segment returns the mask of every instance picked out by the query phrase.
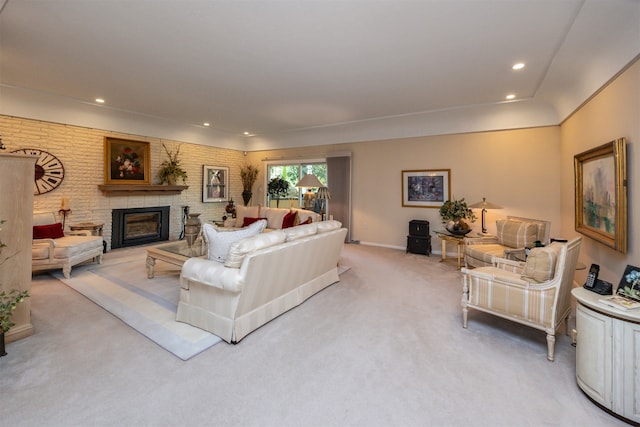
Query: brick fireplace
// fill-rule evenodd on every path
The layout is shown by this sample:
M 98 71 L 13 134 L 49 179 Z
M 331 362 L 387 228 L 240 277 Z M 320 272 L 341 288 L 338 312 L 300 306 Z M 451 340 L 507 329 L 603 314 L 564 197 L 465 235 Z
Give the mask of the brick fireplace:
M 112 210 L 112 230 L 111 247 L 112 249 L 139 245 L 169 240 L 169 236 L 170 206 L 162 206 L 158 207 L 153 207 L 122 209 L 116 209 Z

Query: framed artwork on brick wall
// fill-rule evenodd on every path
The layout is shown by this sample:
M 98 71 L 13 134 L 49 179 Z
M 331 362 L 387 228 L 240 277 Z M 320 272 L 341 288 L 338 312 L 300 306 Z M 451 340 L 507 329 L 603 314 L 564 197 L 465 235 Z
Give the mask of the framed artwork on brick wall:
M 627 253 L 627 184 L 626 161 L 626 143 L 623 137 L 574 156 L 575 188 L 575 227 L 576 231 L 618 251 L 622 253 Z
M 202 189 L 203 193 L 202 198 L 202 202 L 226 202 L 228 199 L 228 191 L 229 169 L 228 167 L 209 166 L 203 164 L 203 184 Z
M 147 142 L 122 139 L 109 137 L 105 137 L 104 152 L 105 152 L 104 161 L 105 184 L 135 184 L 146 185 L 150 184 L 150 144 Z
M 402 207 L 415 207 L 440 208 L 446 200 L 450 199 L 450 169 L 444 169 L 440 170 L 402 170 Z

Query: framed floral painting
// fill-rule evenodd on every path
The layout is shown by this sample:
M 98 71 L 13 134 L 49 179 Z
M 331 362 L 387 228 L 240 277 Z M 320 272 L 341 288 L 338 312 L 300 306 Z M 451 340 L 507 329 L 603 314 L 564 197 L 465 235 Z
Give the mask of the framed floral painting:
M 626 145 L 623 137 L 574 156 L 575 186 L 575 230 L 622 253 L 627 253 L 627 182 L 626 159 Z
M 617 290 L 617 294 L 636 301 L 640 301 L 640 268 L 628 264 L 620 280 L 619 285 Z
M 402 170 L 402 207 L 415 207 L 440 208 L 446 200 L 450 199 L 450 169 L 442 170 Z
M 105 184 L 150 184 L 150 145 L 148 142 L 128 140 L 119 138 L 105 137 L 105 142 L 104 146 L 105 154 Z

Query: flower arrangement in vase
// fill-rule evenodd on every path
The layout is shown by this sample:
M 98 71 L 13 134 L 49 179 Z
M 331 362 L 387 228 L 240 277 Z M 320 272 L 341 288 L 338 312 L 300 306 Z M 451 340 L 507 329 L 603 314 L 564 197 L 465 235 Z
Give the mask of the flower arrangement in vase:
M 175 152 L 169 150 L 164 143 L 162 145 L 168 157 L 169 158 L 161 163 L 158 175 L 161 184 L 166 183 L 169 185 L 175 185 L 178 178 L 181 178 L 184 185 L 186 183 L 187 175 L 186 171 L 180 166 L 180 161 L 179 157 L 180 149 L 180 144 Z
M 473 212 L 468 206 L 464 198 L 457 200 L 447 200 L 440 208 L 440 214 L 446 229 L 451 233 L 457 235 L 465 235 L 471 231 L 471 229 L 466 221 L 474 222 L 477 218 Z

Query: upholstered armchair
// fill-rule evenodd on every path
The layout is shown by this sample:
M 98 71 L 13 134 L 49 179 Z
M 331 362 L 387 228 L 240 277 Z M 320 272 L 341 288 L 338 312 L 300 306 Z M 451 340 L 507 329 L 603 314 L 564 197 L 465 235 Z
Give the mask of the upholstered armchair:
M 515 260 L 524 260 L 525 248 L 533 247 L 538 240 L 543 246 L 549 243 L 551 223 L 546 221 L 519 217 L 509 216 L 505 219 L 496 221 L 497 229 L 496 236 L 486 237 L 466 237 L 464 241 L 464 259 L 466 267 L 479 267 L 492 265 L 492 258 L 497 257 Z
M 54 212 L 33 213 L 33 223 L 34 227 L 32 249 L 32 271 L 62 268 L 64 277 L 69 279 L 72 266 L 92 259 L 102 264 L 103 245 L 101 236 L 92 236 L 88 230 L 63 233 L 62 224 L 57 223 Z
M 531 249 L 525 263 L 499 258 L 493 258 L 493 265 L 471 269 L 461 268 L 463 289 L 462 301 L 463 327 L 467 329 L 469 308 L 494 315 L 544 331 L 547 333 L 548 360 L 554 361 L 555 334 L 564 319 L 565 331 L 568 335 L 571 310 L 571 302 L 570 293 L 581 243 L 581 236 L 567 243 L 554 242 L 549 246 Z

